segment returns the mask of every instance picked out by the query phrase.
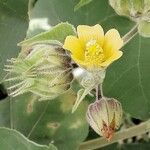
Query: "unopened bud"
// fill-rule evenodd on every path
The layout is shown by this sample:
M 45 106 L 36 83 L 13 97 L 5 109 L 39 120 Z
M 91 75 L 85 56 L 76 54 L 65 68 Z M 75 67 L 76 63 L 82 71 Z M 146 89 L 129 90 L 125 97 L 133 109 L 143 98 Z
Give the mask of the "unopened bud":
M 10 78 L 8 78 L 4 81 L 10 82 L 10 87 L 8 87 L 9 95 L 14 97 L 21 94 L 28 92 L 31 92 L 40 96 L 40 99 L 52 99 L 56 97 L 70 88 L 70 84 L 73 78 L 72 73 L 71 59 L 70 58 L 66 53 L 64 49 L 59 45 L 46 42 L 39 42 L 32 44 L 25 48 L 21 53 L 18 58 L 12 58 L 11 60 L 7 60 L 11 63 L 10 65 L 6 65 L 6 69 L 4 69 L 10 73 Z
M 137 22 L 140 20 L 146 19 L 147 21 L 150 20 L 150 12 L 149 14 L 150 8 L 150 0 L 109 0 L 110 5 L 111 5 L 116 12 L 117 14 L 129 17 L 133 20 Z
M 122 117 L 122 108 L 121 103 L 113 98 L 101 98 L 100 100 L 96 101 L 93 103 L 89 105 L 86 117 L 87 117 L 87 120 L 90 125 L 94 130 L 97 133 L 101 136 L 103 136 L 107 139 L 110 140 L 112 137 L 115 130 L 119 128 L 121 123 Z

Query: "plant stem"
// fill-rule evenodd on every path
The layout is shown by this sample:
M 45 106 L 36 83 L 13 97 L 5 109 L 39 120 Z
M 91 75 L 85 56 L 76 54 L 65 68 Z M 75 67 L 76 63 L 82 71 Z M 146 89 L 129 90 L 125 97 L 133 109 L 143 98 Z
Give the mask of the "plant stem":
M 124 44 L 125 46 L 138 32 L 138 27 L 137 29 L 138 25 L 136 24 L 131 30 L 122 37 Z
M 100 93 L 101 97 L 104 97 L 103 92 L 103 84 L 101 82 L 100 87 Z
M 102 82 L 99 86 L 98 84 L 95 89 L 96 89 L 96 101 L 103 97 L 103 93 Z
M 146 121 L 138 125 L 131 127 L 127 129 L 125 129 L 121 131 L 115 133 L 112 139 L 112 140 L 109 141 L 109 142 L 104 138 L 103 137 L 92 140 L 85 142 L 80 145 L 79 150 L 92 150 L 106 146 L 114 143 L 118 141 L 118 140 L 122 140 L 133 137 L 133 136 L 137 136 L 145 133 L 150 131 L 150 120 Z
M 96 91 L 96 101 L 100 100 L 99 99 L 99 85 L 96 85 L 96 89 L 95 87 Z

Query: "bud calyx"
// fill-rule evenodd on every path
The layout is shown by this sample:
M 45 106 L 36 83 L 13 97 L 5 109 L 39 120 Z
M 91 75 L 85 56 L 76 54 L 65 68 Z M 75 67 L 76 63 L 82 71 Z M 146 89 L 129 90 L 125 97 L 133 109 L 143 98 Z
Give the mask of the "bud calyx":
M 72 73 L 71 59 L 70 58 L 66 53 L 64 49 L 59 45 L 46 42 L 38 42 L 30 45 L 25 48 L 21 53 L 18 58 L 13 58 L 8 62 L 12 63 L 10 65 L 6 65 L 6 69 L 5 70 L 9 72 L 11 76 L 11 77 L 5 80 L 5 81 L 9 81 L 11 85 L 8 89 L 8 90 L 10 94 L 9 95 L 14 97 L 21 94 L 28 92 L 31 92 L 39 96 L 40 96 L 41 101 L 43 99 L 52 99 L 56 97 L 70 88 L 70 84 L 73 78 Z
M 88 122 L 95 131 L 95 132 L 109 140 L 112 138 L 114 131 L 120 127 L 122 116 L 122 107 L 120 102 L 115 99 L 111 98 L 104 98 L 106 97 L 102 98 L 89 105 L 87 113 L 87 120 Z

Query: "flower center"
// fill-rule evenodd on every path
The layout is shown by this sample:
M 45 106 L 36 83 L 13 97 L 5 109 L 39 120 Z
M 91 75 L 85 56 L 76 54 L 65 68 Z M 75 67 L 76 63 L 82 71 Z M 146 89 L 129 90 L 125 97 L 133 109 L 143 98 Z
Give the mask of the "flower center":
M 85 61 L 90 64 L 93 65 L 97 65 L 102 62 L 102 61 L 104 58 L 103 50 L 99 44 L 98 44 L 96 40 L 91 40 L 86 43 L 85 56 Z

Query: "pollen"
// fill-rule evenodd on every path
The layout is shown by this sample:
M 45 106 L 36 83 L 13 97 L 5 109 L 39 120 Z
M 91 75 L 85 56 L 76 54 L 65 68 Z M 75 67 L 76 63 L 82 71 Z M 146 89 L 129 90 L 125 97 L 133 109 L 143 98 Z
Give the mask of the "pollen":
M 98 44 L 96 40 L 91 40 L 86 43 L 85 52 L 85 61 L 91 65 L 94 66 L 92 65 L 97 65 L 101 63 L 103 61 L 104 57 L 103 50 L 99 44 Z

